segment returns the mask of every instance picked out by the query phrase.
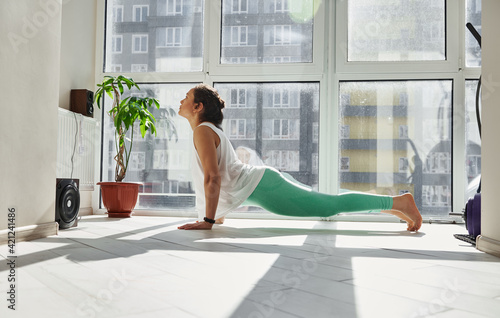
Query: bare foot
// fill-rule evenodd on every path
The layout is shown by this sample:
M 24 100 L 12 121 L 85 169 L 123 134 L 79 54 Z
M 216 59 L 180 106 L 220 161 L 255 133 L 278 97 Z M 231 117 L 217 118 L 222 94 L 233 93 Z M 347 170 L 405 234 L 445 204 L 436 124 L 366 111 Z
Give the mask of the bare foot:
M 225 217 L 221 217 L 221 218 L 216 219 L 215 224 L 223 224 L 223 223 L 225 219 Z
M 393 205 L 392 210 L 382 211 L 382 212 L 394 215 L 399 217 L 407 222 L 409 231 L 418 231 L 422 224 L 422 218 L 420 213 L 416 205 L 412 193 L 405 193 L 405 194 L 398 196 L 393 197 Z

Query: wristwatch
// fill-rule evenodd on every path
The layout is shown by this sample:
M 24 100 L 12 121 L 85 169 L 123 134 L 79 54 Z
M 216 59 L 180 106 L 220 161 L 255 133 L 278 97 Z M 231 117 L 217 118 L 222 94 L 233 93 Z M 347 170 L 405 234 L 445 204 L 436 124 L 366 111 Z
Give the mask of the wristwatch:
M 211 218 L 204 217 L 203 220 L 208 223 L 213 224 L 215 223 L 215 220 L 213 219 L 209 219 Z

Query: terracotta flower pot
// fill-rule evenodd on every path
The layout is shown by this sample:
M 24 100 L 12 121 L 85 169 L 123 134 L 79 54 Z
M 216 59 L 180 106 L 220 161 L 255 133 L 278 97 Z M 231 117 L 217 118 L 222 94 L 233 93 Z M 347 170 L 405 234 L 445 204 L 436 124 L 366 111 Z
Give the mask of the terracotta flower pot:
M 139 188 L 140 184 L 136 183 L 122 182 L 99 182 L 96 184 L 101 186 L 102 196 L 103 203 L 108 212 L 108 217 L 125 218 L 130 216 L 137 202 Z

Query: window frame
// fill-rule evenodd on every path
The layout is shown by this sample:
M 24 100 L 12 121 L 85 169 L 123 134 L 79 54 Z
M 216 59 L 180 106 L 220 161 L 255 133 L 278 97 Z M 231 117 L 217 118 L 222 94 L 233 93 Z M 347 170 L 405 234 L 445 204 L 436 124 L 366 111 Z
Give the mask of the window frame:
M 446 51 L 447 59 L 443 61 L 368 62 L 347 61 L 347 1 L 337 1 L 334 12 L 330 12 L 335 18 L 336 31 L 334 36 L 339 44 L 329 54 L 330 58 L 335 61 L 335 66 L 329 68 L 330 76 L 333 80 L 331 87 L 339 88 L 340 82 L 345 81 L 428 80 L 452 80 L 452 110 L 453 114 L 452 145 L 452 211 L 461 210 L 466 202 L 465 192 L 467 187 L 465 162 L 466 158 L 465 131 L 465 81 L 480 78 L 480 67 L 465 67 L 465 30 L 466 0 L 445 0 L 446 38 Z M 329 158 L 339 158 L 340 150 L 335 147 L 329 149 Z M 328 185 L 332 192 L 340 191 L 338 183 L 333 182 Z M 340 136 L 331 134 L 332 139 L 330 144 L 338 145 Z M 345 215 L 329 218 L 347 220 L 353 217 Z M 334 90 L 330 93 L 338 104 L 338 91 Z M 333 122 L 339 122 L 339 112 L 333 112 Z M 463 23 L 463 27 L 459 24 Z
M 290 81 L 289 75 L 293 75 L 296 82 L 307 81 L 321 81 L 325 72 L 324 63 L 326 58 L 325 49 L 325 40 L 327 35 L 321 31 L 327 26 L 325 8 L 331 5 L 322 2 L 318 4 L 314 18 L 313 37 L 313 50 L 311 63 L 291 63 L 269 64 L 255 64 L 251 63 L 243 65 L 225 64 L 221 64 L 221 39 L 222 1 L 205 1 L 206 8 L 205 12 L 210 11 L 211 15 L 206 19 L 209 24 L 208 32 L 204 32 L 210 34 L 210 45 L 206 50 L 208 58 L 207 62 L 208 66 L 207 70 L 210 75 L 214 77 L 236 76 L 237 79 L 242 72 L 247 75 L 248 81 L 257 81 L 248 77 L 258 78 L 258 81 Z
M 460 210 L 466 200 L 465 195 L 466 180 L 465 149 L 465 130 L 465 80 L 478 80 L 481 72 L 480 67 L 465 67 L 465 60 L 465 0 L 446 0 L 446 49 L 447 59 L 443 61 L 403 62 L 347 62 L 346 46 L 341 43 L 347 43 L 347 1 L 322 1 L 315 16 L 313 32 L 313 51 L 311 63 L 243 64 L 220 64 L 221 39 L 222 1 L 200 1 L 204 7 L 204 41 L 203 70 L 198 72 L 146 72 L 142 73 L 122 72 L 104 72 L 104 57 L 114 52 L 105 52 L 104 46 L 106 23 L 106 0 L 97 0 L 96 55 L 95 84 L 100 83 L 105 75 L 121 75 L 133 77 L 137 83 L 161 83 L 168 84 L 205 82 L 210 85 L 217 83 L 225 83 L 318 82 L 320 89 L 319 103 L 320 107 L 318 167 L 319 171 L 319 191 L 327 193 L 338 193 L 339 189 L 338 179 L 340 162 L 338 145 L 339 143 L 338 126 L 330 124 L 339 122 L 338 106 L 339 102 L 338 89 L 340 81 L 369 80 L 453 80 L 453 140 L 452 147 L 453 191 L 452 206 L 454 211 Z M 369 216 L 340 215 L 330 218 L 345 220 L 371 219 Z M 242 217 L 280 218 L 280 216 L 244 213 Z M 94 196 L 93 206 L 98 207 L 100 203 L 99 196 Z M 102 110 L 96 109 L 96 119 L 101 120 Z M 165 211 L 165 215 L 178 215 L 179 212 Z M 96 167 L 100 166 L 102 162 L 96 161 Z M 232 215 L 238 217 L 238 213 L 233 211 Z M 122 38 L 122 51 L 125 43 Z M 335 30 L 329 32 L 322 30 Z

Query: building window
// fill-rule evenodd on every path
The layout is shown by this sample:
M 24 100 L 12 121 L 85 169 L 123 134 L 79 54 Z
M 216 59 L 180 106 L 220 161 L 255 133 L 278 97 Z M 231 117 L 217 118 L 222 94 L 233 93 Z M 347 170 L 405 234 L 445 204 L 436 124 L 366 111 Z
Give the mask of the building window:
M 350 170 L 350 158 L 348 157 L 341 157 L 340 160 L 340 171 L 347 172 L 351 171 Z
M 134 34 L 133 36 L 132 34 L 132 43 L 133 41 L 132 53 L 147 53 L 148 51 L 148 35 L 138 35 Z
M 229 107 L 247 107 L 246 100 L 247 100 L 246 95 L 247 93 L 245 88 L 238 88 L 234 89 L 231 89 L 230 96 L 231 96 L 230 100 Z
M 277 57 L 272 57 L 272 63 L 290 63 L 291 61 L 291 56 L 275 56 Z
M 467 176 L 469 180 L 470 181 L 481 174 L 481 155 L 468 155 L 467 158 L 466 166 L 467 170 Z
M 319 123 L 315 122 L 312 126 L 312 134 L 313 138 L 312 138 L 314 143 L 318 143 L 319 141 Z
M 146 22 L 149 15 L 149 6 L 147 5 L 134 5 L 133 8 L 133 21 L 136 22 Z
M 289 0 L 273 0 L 274 8 L 274 12 L 279 13 L 289 12 Z
M 408 170 L 409 164 L 408 158 L 404 157 L 400 157 L 399 160 L 399 172 L 406 172 Z
M 424 186 L 422 192 L 423 192 L 422 196 L 423 200 L 421 205 L 427 209 L 434 209 L 445 208 L 451 205 L 451 192 L 449 186 Z
M 312 156 L 312 169 L 313 173 L 318 173 L 319 169 L 319 160 L 318 153 L 313 153 Z
M 285 108 L 289 108 L 290 107 L 289 94 L 288 90 L 281 88 L 279 89 L 274 89 L 273 92 L 273 107 Z
M 185 165 L 185 161 L 188 160 L 189 154 L 185 150 L 171 149 L 155 149 L 153 153 L 153 169 L 158 170 L 168 170 L 172 171 L 184 169 Z M 161 129 L 165 132 L 167 130 Z M 162 142 L 168 142 L 167 140 Z
M 176 28 L 167 28 L 166 31 L 166 46 L 168 47 L 181 46 L 182 32 L 182 28 L 178 27 L 174 27 Z
M 270 119 L 268 120 L 264 120 L 263 125 L 264 133 L 263 138 L 270 139 L 278 140 L 283 139 L 292 139 L 297 140 L 300 134 L 299 120 L 295 119 L 294 120 L 290 119 Z
M 229 138 L 231 138 L 242 139 L 247 138 L 247 120 L 245 119 L 229 119 Z
M 131 67 L 131 72 L 147 72 L 148 70 L 148 65 L 146 64 L 132 64 Z
M 350 125 L 341 125 L 340 128 L 340 138 L 343 139 L 349 139 L 350 137 Z
M 110 68 L 111 69 L 110 72 L 116 72 L 114 73 L 122 72 L 122 65 L 118 64 L 114 64 L 116 65 L 111 65 Z
M 166 13 L 165 15 L 169 16 L 178 15 L 182 15 L 183 13 L 183 0 L 166 0 Z
M 424 172 L 431 174 L 449 174 L 451 171 L 451 158 L 449 152 L 433 152 L 428 155 L 426 162 L 427 164 L 425 167 Z
M 276 168 L 277 169 L 285 171 L 299 171 L 299 153 L 296 151 L 274 150 L 271 150 L 266 153 L 266 161 L 265 159 L 266 164 Z
M 231 13 L 236 14 L 248 13 L 248 0 L 232 0 Z
M 244 64 L 248 63 L 248 58 L 246 57 L 231 57 L 230 59 L 230 63 L 233 64 Z
M 399 125 L 398 134 L 399 132 L 399 139 L 408 139 L 408 125 Z
M 248 45 L 248 26 L 232 26 L 231 29 L 231 45 L 234 46 L 244 46 Z
M 163 28 L 158 30 L 158 34 L 157 45 L 159 47 L 180 47 L 182 44 L 182 28 L 180 27 L 169 27 L 167 28 Z
M 121 35 L 117 35 L 112 37 L 112 42 L 111 47 L 112 53 L 122 53 L 122 48 L 123 36 Z
M 289 25 L 276 25 L 272 27 L 274 27 L 274 31 L 272 37 L 273 39 L 272 44 L 275 45 L 289 45 L 291 42 L 291 26 Z
M 112 7 L 112 15 L 111 20 L 116 23 L 123 22 L 123 6 L 121 5 L 117 5 Z
M 145 169 L 145 159 L 146 155 L 145 152 L 135 152 L 133 151 L 130 156 L 130 159 L 128 169 L 131 171 L 137 171 Z

